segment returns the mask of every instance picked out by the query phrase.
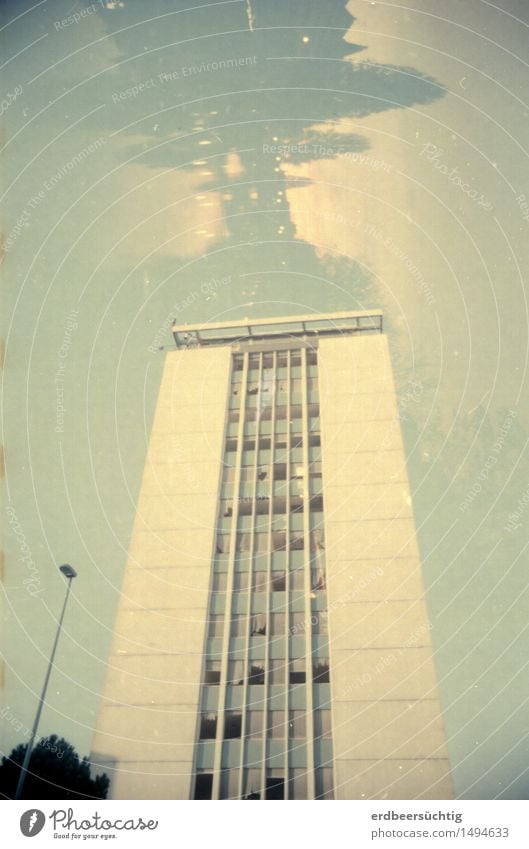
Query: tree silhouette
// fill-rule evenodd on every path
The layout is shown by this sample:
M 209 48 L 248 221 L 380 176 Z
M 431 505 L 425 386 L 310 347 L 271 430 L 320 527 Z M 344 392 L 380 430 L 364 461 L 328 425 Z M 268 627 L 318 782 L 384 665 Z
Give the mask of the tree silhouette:
M 71 744 L 56 735 L 52 735 L 46 738 L 42 738 L 32 753 L 24 787 L 22 798 L 29 799 L 105 799 L 109 788 L 109 777 L 105 774 L 92 779 L 90 775 L 90 765 L 87 757 L 81 759 Z M 20 744 L 14 748 L 9 757 L 3 757 L 0 769 L 0 799 L 14 799 L 22 763 L 26 752 L 27 744 Z

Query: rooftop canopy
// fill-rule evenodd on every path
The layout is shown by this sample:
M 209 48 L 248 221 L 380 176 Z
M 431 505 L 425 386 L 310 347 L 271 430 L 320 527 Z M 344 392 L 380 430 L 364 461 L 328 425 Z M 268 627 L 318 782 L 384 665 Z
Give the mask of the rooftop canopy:
M 361 332 L 383 332 L 383 314 L 378 309 L 368 311 L 351 311 L 332 313 L 257 319 L 206 324 L 174 324 L 172 329 L 176 346 L 182 348 L 201 346 L 231 344 L 236 342 L 279 338 L 285 340 L 296 337 L 331 335 L 338 335 Z

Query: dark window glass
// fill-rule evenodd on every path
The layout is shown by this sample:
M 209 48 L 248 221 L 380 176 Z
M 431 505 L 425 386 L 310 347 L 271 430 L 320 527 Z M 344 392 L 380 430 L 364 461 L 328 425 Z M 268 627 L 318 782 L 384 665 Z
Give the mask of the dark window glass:
M 304 659 L 300 658 L 291 661 L 290 666 L 290 684 L 296 684 L 305 683 L 306 679 L 305 663 Z
M 256 661 L 250 663 L 249 672 L 249 684 L 254 685 L 264 685 L 265 681 L 265 668 L 264 663 Z
M 238 711 L 227 711 L 225 715 L 224 730 L 224 739 L 235 739 L 241 737 L 242 719 L 242 713 Z
M 313 666 L 313 679 L 314 683 L 330 683 L 329 664 L 328 660 L 315 660 Z
M 266 779 L 266 799 L 275 800 L 284 800 L 284 777 L 277 774 L 278 770 L 269 770 Z
M 213 777 L 213 773 L 197 773 L 195 781 L 195 787 L 194 800 L 211 800 L 212 795 Z
M 216 685 L 220 683 L 221 667 L 220 661 L 207 660 L 206 662 L 204 682 L 206 684 L 212 685 Z
M 217 721 L 217 715 L 213 713 L 201 713 L 200 734 L 200 739 L 216 739 Z

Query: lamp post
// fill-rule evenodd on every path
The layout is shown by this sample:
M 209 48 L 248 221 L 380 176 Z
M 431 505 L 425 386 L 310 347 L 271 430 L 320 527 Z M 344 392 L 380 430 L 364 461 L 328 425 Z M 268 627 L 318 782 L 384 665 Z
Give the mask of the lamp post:
M 49 661 L 45 679 L 36 714 L 29 742 L 26 751 L 19 778 L 15 795 L 15 800 L 21 799 L 24 785 L 39 723 L 45 699 L 52 668 L 68 600 L 71 588 L 72 579 L 77 577 L 77 573 L 72 566 L 67 564 L 59 566 L 60 571 L 64 574 L 68 581 L 67 589 Z

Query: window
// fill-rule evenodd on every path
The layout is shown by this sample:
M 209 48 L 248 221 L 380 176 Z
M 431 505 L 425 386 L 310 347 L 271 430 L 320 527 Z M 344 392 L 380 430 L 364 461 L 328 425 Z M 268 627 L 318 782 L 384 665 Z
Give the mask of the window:
M 217 534 L 216 551 L 217 554 L 229 554 L 229 542 L 230 538 L 228 534 Z
M 290 636 L 303 636 L 306 630 L 307 624 L 306 616 L 304 612 L 292 612 L 290 615 Z
M 317 591 L 326 589 L 325 576 L 323 570 L 319 567 L 311 569 L 311 589 Z
M 271 582 L 271 588 L 272 592 L 284 592 L 286 589 L 286 581 L 285 572 L 278 572 L 272 575 Z
M 313 681 L 318 684 L 330 682 L 329 669 L 329 661 L 325 659 L 318 660 L 316 659 L 313 664 Z
M 261 797 L 261 770 L 253 768 L 245 770 L 243 796 L 243 800 L 259 800 Z
M 290 590 L 304 590 L 304 573 L 302 569 L 296 569 L 290 573 Z
M 303 550 L 304 546 L 304 536 L 296 534 L 292 534 L 290 538 L 290 546 L 291 550 Z
M 262 613 L 253 614 L 251 618 L 250 633 L 251 636 L 257 636 L 266 635 L 266 614 Z
M 267 573 L 264 571 L 255 571 L 253 577 L 253 588 L 255 592 L 262 592 L 266 590 L 267 584 Z
M 249 533 L 238 533 L 236 541 L 236 550 L 238 553 L 250 551 L 250 545 L 251 537 Z
M 217 685 L 220 683 L 221 669 L 221 665 L 220 661 L 207 660 L 205 668 L 204 681 L 205 684 L 213 685 Z
M 241 637 L 245 636 L 246 630 L 246 623 L 247 619 L 244 614 L 232 614 L 231 625 L 231 637 Z
M 244 591 L 248 589 L 249 581 L 249 572 L 235 572 L 234 577 L 234 591 L 239 592 Z
M 314 710 L 314 734 L 315 738 L 329 738 L 332 736 L 331 731 L 331 710 Z
M 285 659 L 274 659 L 269 661 L 270 666 L 269 679 L 269 683 L 275 685 L 281 685 L 285 683 L 286 667 L 286 663 Z
M 240 769 L 224 769 L 221 771 L 220 794 L 220 799 L 237 799 L 239 796 L 239 791 L 238 789 Z
M 308 798 L 307 781 L 307 773 L 306 769 L 298 769 L 290 769 L 289 790 L 289 799 L 296 800 L 305 800 Z
M 195 779 L 195 785 L 194 800 L 211 800 L 212 796 L 213 777 L 213 773 L 207 772 L 198 772 Z
M 213 591 L 225 593 L 227 586 L 227 573 L 218 572 L 214 574 L 213 585 Z
M 285 614 L 281 613 L 272 613 L 270 616 L 270 633 L 275 636 L 284 635 L 285 631 Z
M 332 768 L 320 768 L 315 770 L 316 788 L 316 799 L 334 799 L 333 788 Z
M 208 638 L 217 638 L 222 637 L 223 632 L 224 620 L 224 616 L 214 614 L 210 615 L 209 619 Z
M 292 738 L 306 738 L 306 715 L 304 711 L 293 710 L 289 712 L 289 736 Z
M 247 712 L 246 723 L 246 733 L 248 737 L 260 737 L 262 736 L 264 721 L 263 719 L 264 715 L 264 711 L 254 711 L 252 710 Z
M 241 737 L 242 719 L 242 713 L 239 711 L 226 711 L 225 715 L 224 730 L 224 739 L 235 739 Z
M 314 613 L 312 617 L 313 629 L 313 635 L 328 635 L 328 612 L 320 612 L 318 613 Z
M 268 551 L 268 533 L 261 532 L 255 534 L 255 553 L 264 553 Z
M 296 684 L 305 683 L 306 679 L 305 662 L 305 658 L 301 658 L 290 661 L 290 684 Z
M 249 676 L 248 683 L 251 685 L 264 685 L 265 681 L 265 667 L 264 662 L 256 661 L 250 662 L 249 672 Z
M 200 732 L 200 739 L 216 739 L 217 723 L 217 715 L 214 713 L 201 713 Z
M 268 716 L 268 736 L 272 739 L 283 739 L 285 736 L 285 711 L 269 711 Z
M 268 800 L 284 800 L 284 787 L 285 783 L 284 779 L 283 770 L 271 769 L 267 770 L 266 781 L 266 787 L 265 798 Z
M 234 686 L 240 686 L 244 684 L 244 662 L 241 660 L 236 660 L 234 661 L 230 661 L 228 667 L 228 684 Z

